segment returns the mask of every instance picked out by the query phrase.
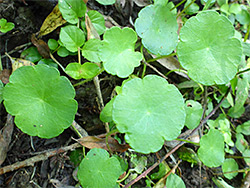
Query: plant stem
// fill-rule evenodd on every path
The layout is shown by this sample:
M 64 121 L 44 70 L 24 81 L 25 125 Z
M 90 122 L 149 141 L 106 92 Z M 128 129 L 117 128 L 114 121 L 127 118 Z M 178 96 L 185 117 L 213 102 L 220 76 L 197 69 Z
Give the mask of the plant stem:
M 250 68 L 248 68 L 244 70 L 238 72 L 237 75 L 250 71 Z
M 194 142 L 184 139 L 177 139 L 179 138 L 175 139 L 176 140 L 181 141 L 192 144 L 198 146 L 199 146 L 199 143 Z
M 175 4 L 175 8 L 174 6 L 170 11 L 171 11 L 183 4 L 186 0 L 182 0 L 181 2 L 176 5 Z
M 81 56 L 80 47 L 78 47 L 78 63 L 81 64 Z
M 174 70 L 170 70 L 165 76 L 167 76 L 173 72 L 177 72 L 175 71 L 180 72 L 184 72 L 182 73 L 187 74 L 187 71 L 180 69 L 172 69 Z
M 81 81 L 73 85 L 73 87 L 80 86 L 78 85 L 83 85 L 83 84 L 92 80 L 93 79 L 88 79 Z
M 105 141 L 108 149 L 111 155 L 113 152 L 110 147 L 108 141 L 109 136 L 113 134 L 114 133 L 118 132 L 118 129 L 115 129 L 111 131 L 106 134 Z
M 168 78 L 162 73 L 155 68 L 155 67 L 144 61 L 143 62 L 143 63 L 150 67 L 152 69 L 161 76 L 165 79 L 167 80 Z
M 176 53 L 172 53 L 172 54 L 160 56 L 155 58 L 150 59 L 146 61 L 148 63 L 156 61 L 156 60 L 165 58 L 170 57 L 176 55 Z
M 50 52 L 50 56 L 52 60 L 56 62 L 58 66 L 62 69 L 64 73 L 68 75 L 70 77 L 66 72 L 64 67 L 57 61 L 51 53 Z

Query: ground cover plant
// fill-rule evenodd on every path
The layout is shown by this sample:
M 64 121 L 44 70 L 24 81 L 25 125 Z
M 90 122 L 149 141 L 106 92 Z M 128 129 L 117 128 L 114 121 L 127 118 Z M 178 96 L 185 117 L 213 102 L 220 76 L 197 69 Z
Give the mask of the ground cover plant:
M 61 148 L 59 152 L 64 152 L 78 148 L 83 148 L 70 153 L 70 160 L 76 164 L 76 187 L 133 187 L 139 180 L 144 187 L 186 187 L 178 167 L 184 161 L 190 163 L 190 169 L 194 166 L 210 170 L 212 174 L 210 185 L 221 187 L 244 186 L 250 183 L 249 163 L 250 151 L 249 144 L 250 120 L 241 121 L 248 102 L 250 74 L 249 67 L 250 46 L 248 42 L 250 27 L 249 4 L 219 0 L 215 1 L 183 1 L 177 4 L 167 0 L 155 0 L 142 7 L 130 28 L 117 25 L 106 29 L 104 16 L 100 12 L 87 9 L 87 1 L 77 0 L 59 0 L 54 9 L 44 21 L 39 33 L 31 38 L 33 46 L 22 51 L 21 58 L 15 58 L 6 53 L 12 64 L 12 72 L 7 83 L 0 85 L 0 98 L 8 114 L 14 117 L 14 123 L 25 134 L 48 139 L 57 137 L 70 127 L 75 131 L 78 137 L 72 145 Z M 76 123 L 78 103 L 75 99 L 76 93 L 75 89 L 89 82 L 95 83 L 101 119 L 106 132 L 101 135 L 89 136 L 85 130 Z M 122 82 L 115 85 L 105 105 L 101 88 L 103 74 L 118 79 Z M 65 58 L 69 56 L 75 57 L 76 61 L 68 62 L 65 67 L 54 56 Z M 41 39 L 59 27 L 57 38 L 51 38 L 46 42 Z M 14 28 L 12 24 L 7 25 L 7 20 L 2 20 L 0 29 L 5 28 L 4 33 Z M 114 4 L 122 6 L 119 2 L 98 0 L 97 2 L 106 6 Z M 147 157 L 154 154 L 158 157 L 157 161 L 149 166 Z M 15 169 L 10 166 L 0 168 L 0 175 Z M 0 159 L 1 165 L 7 156 L 2 154 Z M 173 74 L 178 75 L 176 82 L 172 80 Z M 8 139 L 4 138 L 4 144 L 8 146 Z M 28 166 L 37 161 L 24 163 Z M 52 154 L 46 153 L 47 158 Z

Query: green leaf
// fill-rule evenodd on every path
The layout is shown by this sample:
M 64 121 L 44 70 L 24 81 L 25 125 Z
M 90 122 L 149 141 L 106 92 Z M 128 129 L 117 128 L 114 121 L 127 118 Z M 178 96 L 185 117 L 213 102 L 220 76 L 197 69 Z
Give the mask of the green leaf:
M 101 187 L 104 188 L 110 188 L 115 187 L 117 181 L 119 177 L 123 172 L 119 161 L 116 157 L 109 157 L 109 153 L 106 150 L 98 148 L 94 148 L 89 151 L 87 155 L 82 161 L 79 167 L 77 175 L 81 185 L 84 187 L 93 188 Z
M 243 114 L 245 110 L 244 105 L 245 102 L 248 97 L 248 95 L 249 85 L 247 76 L 244 74 L 243 73 L 243 78 L 239 77 L 238 76 L 237 87 L 235 102 L 235 105 L 231 108 L 229 109 L 228 114 L 231 117 L 238 118 Z
M 203 111 L 202 107 L 200 103 L 192 100 L 187 100 L 186 103 L 185 107 L 186 115 L 185 125 L 190 129 L 192 129 L 196 128 L 199 124 L 202 117 Z
M 247 142 L 242 134 L 237 133 L 236 136 L 236 140 L 235 145 L 238 150 L 242 153 L 247 149 L 249 145 L 248 142 Z
M 70 52 L 64 47 L 61 46 L 58 50 L 57 53 L 60 57 L 67 57 L 68 56 Z
M 60 12 L 61 12 L 64 19 L 68 22 L 72 24 L 74 24 L 78 23 L 78 19 L 84 16 L 87 9 L 86 4 L 82 1 L 84 0 L 59 0 L 58 3 Z
M 111 5 L 115 3 L 115 0 L 96 0 L 97 2 L 103 5 Z
M 250 57 L 250 43 L 242 42 L 243 48 L 243 54 L 249 57 Z
M 147 157 L 145 156 L 132 155 L 131 160 L 131 169 L 138 173 L 139 174 L 141 174 L 146 167 L 147 165 Z
M 70 161 L 74 163 L 74 166 L 79 166 L 79 165 L 82 160 L 84 156 L 83 153 L 83 149 L 81 148 L 79 148 L 71 152 L 69 158 L 70 156 Z
M 171 170 L 167 163 L 164 161 L 163 162 L 159 164 L 159 168 L 158 172 L 156 172 L 151 175 L 150 176 L 151 179 L 154 180 L 158 180 L 165 176 L 167 173 L 167 172 Z
M 0 79 L 0 104 L 2 102 L 3 98 L 3 92 L 4 86 L 2 81 Z
M 183 181 L 178 175 L 171 173 L 167 178 L 166 183 L 166 187 L 177 188 L 186 188 L 186 187 Z
M 231 158 L 229 158 L 225 160 L 222 166 L 222 170 L 224 174 L 224 176 L 228 179 L 233 179 L 236 175 L 237 177 L 238 172 L 230 173 L 226 173 L 224 172 L 237 171 L 239 168 L 237 162 L 233 159 Z
M 235 14 L 236 15 L 240 13 L 241 12 L 241 8 L 239 4 L 238 3 L 235 3 L 231 4 L 231 5 L 229 9 L 229 12 Z
M 230 124 L 229 120 L 225 118 L 226 119 L 222 119 L 218 121 L 219 125 L 219 129 L 223 135 L 224 139 L 224 142 L 230 146 L 232 146 L 233 148 L 234 144 L 234 143 L 231 138 L 231 133 Z
M 237 126 L 236 131 L 237 133 L 241 133 L 245 135 L 250 135 L 250 121 L 248 121 L 246 122 L 241 125 Z
M 112 122 L 113 118 L 112 120 L 112 115 L 113 103 L 115 98 L 112 98 L 105 106 L 101 112 L 100 115 L 100 120 L 103 122 Z
M 182 28 L 180 32 L 180 41 L 177 48 L 177 52 L 179 60 L 183 68 L 184 68 L 188 71 L 188 75 L 195 81 L 201 83 L 205 85 L 222 84 L 226 84 L 234 77 L 237 72 L 238 65 L 240 64 L 242 53 L 242 48 L 241 43 L 238 39 L 234 38 L 234 34 L 235 30 L 231 22 L 224 16 L 219 14 L 215 11 L 209 11 L 203 11 L 199 13 L 195 16 L 189 19 Z
M 160 5 L 165 6 L 168 2 L 168 0 L 154 0 L 154 4 L 156 5 Z
M 32 46 L 34 47 L 31 47 L 23 51 L 22 50 L 21 57 L 22 58 L 28 60 L 34 63 L 42 59 L 42 57 L 38 51 L 36 47 Z
M 67 74 L 69 74 L 72 78 L 76 79 L 80 79 L 82 78 L 86 79 L 90 79 L 94 77 L 99 73 L 100 69 L 101 68 L 97 65 L 93 63 L 92 63 L 87 62 L 82 65 L 78 63 L 72 63 L 68 64 L 65 70 Z
M 82 49 L 82 56 L 83 56 L 88 60 L 92 62 L 96 62 L 97 63 L 101 61 L 99 55 L 99 50 L 101 45 L 101 41 L 98 39 L 91 39 L 87 41 L 84 45 Z
M 15 27 L 14 23 L 10 22 L 7 22 L 7 20 L 3 18 L 1 18 L 0 21 L 0 32 L 5 33 L 6 33 L 11 30 Z
M 60 34 L 59 36 L 61 41 L 67 49 L 68 50 L 72 52 L 76 52 L 78 49 L 78 47 L 80 47 L 84 44 L 85 40 L 85 35 L 83 31 L 77 27 L 72 25 L 68 25 L 70 26 L 66 26 L 62 28 L 61 29 Z
M 15 117 L 15 123 L 23 132 L 33 136 L 38 136 L 42 138 L 51 138 L 57 136 L 70 126 L 74 119 L 77 109 L 77 103 L 74 99 L 75 95 L 75 91 L 69 80 L 65 77 L 61 77 L 57 69 L 44 65 L 37 65 L 35 66 L 24 66 L 14 71 L 10 77 L 9 82 L 5 87 L 3 92 L 4 104 L 8 113 Z
M 192 164 L 192 165 L 195 164 L 199 164 L 201 163 L 197 155 L 191 148 L 182 147 L 178 150 L 177 154 L 178 153 L 179 158 Z
M 243 157 L 247 157 L 248 158 L 244 158 L 244 159 L 248 166 L 250 166 L 250 149 L 247 149 L 242 153 Z
M 105 24 L 105 20 L 102 14 L 101 14 L 97 11 L 93 10 L 89 10 L 91 11 L 87 11 L 89 12 L 87 13 L 91 21 L 91 22 L 99 35 L 102 35 L 106 29 Z
M 52 67 L 58 68 L 58 65 L 51 59 L 42 59 L 36 64 L 45 64 Z
M 142 42 L 145 47 L 151 52 L 155 54 L 163 55 L 167 55 L 171 53 L 176 47 L 178 39 L 177 30 L 178 30 L 178 26 L 175 14 L 169 10 L 172 9 L 168 5 L 162 6 L 164 5 L 149 5 L 144 8 L 139 12 L 138 17 L 135 22 L 135 28 L 138 35 L 142 38 Z
M 185 11 L 186 14 L 191 15 L 195 14 L 199 11 L 199 7 L 198 4 L 194 3 L 192 3 Z M 184 6 L 185 9 L 192 1 L 193 0 L 191 0 L 187 0 L 187 1 Z
M 220 6 L 225 5 L 223 4 L 228 4 L 228 0 L 217 0 L 217 2 L 219 5 Z
M 48 47 L 52 50 L 56 50 L 59 45 L 57 41 L 54 39 L 49 39 L 48 42 Z
M 201 140 L 200 141 L 200 147 L 198 150 L 198 155 L 200 159 L 206 166 L 211 167 L 217 167 L 223 164 L 224 160 L 224 138 L 222 134 L 218 130 L 214 129 L 210 129 L 210 130 L 207 135 L 202 136 Z
M 246 7 L 242 6 L 241 5 L 242 9 L 241 12 L 236 15 L 236 19 L 243 25 L 245 24 L 249 24 L 250 22 L 250 15 Z
M 122 133 L 125 133 L 125 138 L 132 148 L 138 152 L 145 153 L 155 152 L 161 149 L 162 145 L 164 144 L 164 140 L 172 140 L 179 136 L 180 132 L 184 125 L 185 119 L 185 115 L 184 102 L 182 96 L 178 90 L 174 85 L 168 84 L 168 82 L 159 76 L 149 75 L 141 79 L 135 78 L 125 83 L 122 89 L 122 93 L 117 96 L 114 102 L 112 116 L 113 116 L 113 120 L 117 125 L 118 130 Z
M 122 78 L 128 77 L 134 70 L 134 68 L 139 66 L 142 59 L 142 54 L 134 51 L 135 42 L 137 41 L 137 36 L 135 32 L 131 29 L 129 28 L 125 28 L 121 29 L 118 27 L 112 27 L 112 28 L 106 31 L 104 35 L 104 39 L 100 48 L 100 58 L 103 62 L 104 69 L 109 73 L 113 75 L 116 75 Z
M 214 183 L 219 187 L 217 188 L 235 188 L 231 186 L 220 177 L 217 178 L 219 179 L 217 179 L 213 177 L 212 179 Z

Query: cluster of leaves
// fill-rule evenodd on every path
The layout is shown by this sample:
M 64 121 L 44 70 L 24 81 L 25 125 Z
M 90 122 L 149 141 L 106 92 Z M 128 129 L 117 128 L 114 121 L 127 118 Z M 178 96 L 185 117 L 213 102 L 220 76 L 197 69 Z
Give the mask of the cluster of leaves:
M 225 95 L 226 99 L 222 104 L 221 109 L 224 113 L 220 115 L 217 119 L 208 121 L 209 128 L 201 138 L 197 154 L 187 150 L 180 155 L 181 158 L 195 164 L 200 162 L 209 167 L 222 167 L 223 172 L 237 171 L 239 167 L 236 161 L 230 158 L 225 159 L 225 154 L 235 154 L 234 146 L 241 152 L 243 157 L 250 157 L 249 143 L 244 139 L 244 135 L 250 135 L 250 121 L 246 122 L 235 129 L 236 134 L 232 133 L 229 117 L 236 118 L 240 117 L 245 111 L 244 105 L 248 96 L 249 82 L 249 75 L 243 72 L 248 68 L 245 59 L 249 54 L 249 44 L 241 41 L 242 35 L 234 29 L 234 23 L 241 23 L 243 32 L 245 24 L 249 25 L 248 12 L 244 7 L 235 3 L 228 5 L 227 1 L 218 1 L 221 10 L 221 14 L 214 10 L 206 10 L 216 2 L 202 2 L 205 9 L 199 12 L 199 6 L 192 1 L 187 1 L 184 7 L 185 13 L 193 16 L 187 20 L 184 16 L 180 17 L 185 22 L 178 35 L 178 28 L 177 18 L 181 16 L 173 3 L 162 0 L 158 0 L 142 9 L 139 13 L 134 25 L 136 29 L 113 27 L 106 30 L 103 16 L 95 10 L 87 11 L 86 4 L 81 0 L 59 0 L 58 7 L 67 24 L 61 28 L 58 41 L 51 39 L 47 42 L 52 53 L 56 52 L 60 56 L 76 55 L 85 57 L 89 62 L 73 62 L 68 64 L 65 71 L 68 75 L 77 80 L 81 79 L 92 80 L 103 71 L 121 78 L 129 78 L 124 80 L 122 86 L 116 87 L 117 96 L 107 103 L 100 115 L 100 119 L 104 122 L 115 126 L 120 133 L 124 133 L 126 141 L 135 152 L 147 154 L 159 151 L 166 141 L 175 140 L 181 133 L 184 126 L 191 130 L 198 128 L 203 114 L 209 114 L 213 109 L 212 98 L 219 102 Z M 3 98 L 5 107 L 8 113 L 15 116 L 15 124 L 24 132 L 30 135 L 45 138 L 51 138 L 57 136 L 65 129 L 72 125 L 77 109 L 77 103 L 74 99 L 75 91 L 68 78 L 60 75 L 56 64 L 50 59 L 42 59 L 35 48 L 30 48 L 23 52 L 22 56 L 31 61 L 40 64 L 33 66 L 23 66 L 14 71 L 3 91 Z M 109 157 L 109 153 L 103 149 L 94 148 L 88 152 L 79 165 L 78 178 L 83 187 L 118 187 L 117 180 L 127 169 L 125 162 L 118 155 Z M 151 54 L 156 55 L 158 59 L 166 56 L 177 55 L 180 65 L 191 79 L 181 83 L 177 87 L 159 76 L 155 75 L 138 76 L 132 75 L 135 69 L 145 62 L 143 51 L 139 52 L 135 51 L 135 44 L 138 39 L 138 35 L 141 39 L 141 45 Z M 188 96 L 184 99 L 181 93 L 189 88 L 197 88 L 199 85 L 202 89 L 209 86 L 214 89 L 211 95 L 206 95 L 204 104 L 208 104 L 208 109 L 201 107 L 202 96 L 197 94 L 194 101 Z M 172 188 L 178 182 L 179 187 L 185 187 L 180 177 L 172 173 L 167 179 L 165 185 Z M 161 163 L 160 170 L 164 175 L 156 175 L 160 180 L 169 170 Z M 224 174 L 226 178 L 231 179 L 236 176 L 237 172 Z M 138 159 L 136 167 L 143 166 L 142 171 L 147 165 Z M 135 168 L 129 171 L 143 172 Z M 115 1 L 104 1 L 109 5 Z M 233 142 L 232 136 L 236 137 L 236 143 Z M 244 161 L 249 165 L 249 158 Z M 99 35 L 103 35 L 103 40 L 100 39 Z M 232 92 L 228 94 L 230 87 Z
M 6 33 L 11 30 L 15 27 L 14 23 L 10 22 L 7 22 L 7 20 L 3 18 L 1 18 L 0 21 L 0 32 L 5 33 Z

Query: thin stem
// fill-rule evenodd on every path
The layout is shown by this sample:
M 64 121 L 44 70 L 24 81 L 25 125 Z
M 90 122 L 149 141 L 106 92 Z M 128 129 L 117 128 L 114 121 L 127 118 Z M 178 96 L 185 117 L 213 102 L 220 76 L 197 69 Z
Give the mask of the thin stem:
M 114 133 L 118 132 L 118 129 L 115 129 L 111 131 L 106 134 L 106 136 L 105 141 L 108 149 L 111 155 L 113 152 L 110 147 L 108 141 L 109 136 L 113 134 Z
M 250 71 L 250 68 L 248 68 L 244 70 L 238 72 L 237 75 Z
M 51 53 L 50 52 L 50 56 L 52 60 L 56 62 L 59 67 L 63 70 L 63 72 L 69 76 L 66 72 L 64 67 L 57 61 Z
M 171 11 L 183 4 L 186 0 L 183 0 L 174 7 L 169 11 Z
M 82 85 L 87 82 L 91 81 L 93 79 L 87 79 L 85 80 L 84 80 L 73 85 L 75 87 L 81 85 Z
M 174 70 L 170 70 L 165 76 L 167 76 L 173 72 L 181 72 L 185 74 L 186 74 L 188 73 L 184 70 L 180 69 L 172 69 Z
M 80 47 L 78 47 L 78 63 L 81 64 L 81 56 Z
M 177 53 L 172 53 L 172 54 L 160 56 L 155 58 L 150 59 L 146 61 L 148 63 L 153 62 L 159 59 L 167 58 L 168 57 L 175 56 L 176 54 Z
M 181 141 L 192 144 L 198 146 L 199 146 L 199 143 L 194 142 L 184 139 L 178 139 L 178 138 L 175 140 Z
M 148 63 L 144 61 L 143 62 L 143 63 L 150 67 L 152 69 L 161 76 L 165 79 L 167 80 L 168 78 L 162 73 L 155 68 L 155 67 Z

